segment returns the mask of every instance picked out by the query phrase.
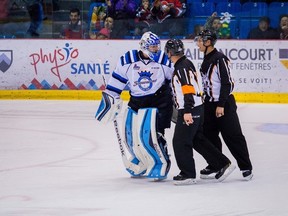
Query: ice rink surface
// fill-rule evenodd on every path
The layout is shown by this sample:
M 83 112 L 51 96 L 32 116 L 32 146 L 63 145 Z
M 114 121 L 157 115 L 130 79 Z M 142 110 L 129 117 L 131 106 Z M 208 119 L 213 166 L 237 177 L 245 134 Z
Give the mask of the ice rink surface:
M 248 182 L 243 181 L 241 173 L 238 168 L 222 183 L 217 183 L 207 180 L 202 180 L 197 176 L 198 184 L 188 186 L 173 186 L 172 177 L 178 173 L 171 144 L 174 126 L 166 132 L 172 162 L 172 166 L 167 180 L 162 182 L 154 182 L 148 179 L 131 179 L 123 166 L 113 124 L 102 125 L 93 118 L 98 105 L 99 101 L 0 100 L 0 216 L 145 216 L 278 216 L 288 216 L 288 119 L 287 115 L 288 105 L 270 104 L 238 104 L 238 112 L 244 134 L 247 140 L 251 158 L 254 168 L 254 179 Z M 206 166 L 204 159 L 195 152 L 195 157 L 197 172 Z M 223 152 L 236 164 L 225 145 Z

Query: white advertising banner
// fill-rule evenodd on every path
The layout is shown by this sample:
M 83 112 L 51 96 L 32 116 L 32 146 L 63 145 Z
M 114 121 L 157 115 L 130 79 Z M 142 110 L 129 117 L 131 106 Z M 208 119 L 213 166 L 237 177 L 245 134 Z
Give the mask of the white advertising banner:
M 108 79 L 117 63 L 119 57 L 127 51 L 131 49 L 139 49 L 139 40 L 23 40 L 0 40 L 0 89 L 32 89 L 95 90 L 103 87 L 103 75 Z M 235 92 L 255 92 L 288 93 L 288 41 L 269 41 L 225 40 L 217 42 L 216 48 L 226 54 L 231 61 L 231 71 L 235 81 Z M 187 57 L 192 60 L 196 67 L 199 69 L 203 58 L 203 53 L 200 53 L 194 42 L 190 40 L 184 40 Z M 163 50 L 166 41 L 161 41 Z

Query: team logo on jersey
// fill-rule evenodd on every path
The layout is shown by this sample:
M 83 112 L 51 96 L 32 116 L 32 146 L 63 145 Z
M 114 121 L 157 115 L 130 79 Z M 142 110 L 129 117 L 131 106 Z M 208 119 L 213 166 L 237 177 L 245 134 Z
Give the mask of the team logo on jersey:
M 11 50 L 0 50 L 0 69 L 3 73 L 7 71 L 10 67 L 12 65 L 13 59 L 13 51 Z
M 136 82 L 134 83 L 135 87 L 137 84 L 141 90 L 146 91 L 147 91 L 151 89 L 153 84 L 153 79 L 152 81 L 151 77 L 153 74 L 153 73 L 145 71 L 140 71 L 142 72 L 138 72 L 139 76 L 140 76 Z
M 139 70 L 140 69 L 140 65 L 139 67 L 136 63 L 133 68 L 135 70 Z

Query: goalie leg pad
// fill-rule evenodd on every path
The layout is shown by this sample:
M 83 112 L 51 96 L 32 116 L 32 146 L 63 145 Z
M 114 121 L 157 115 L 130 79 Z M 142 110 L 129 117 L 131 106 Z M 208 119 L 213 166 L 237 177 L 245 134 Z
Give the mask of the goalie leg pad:
M 158 142 L 159 134 L 157 137 L 156 126 L 156 122 L 157 112 L 158 112 L 156 108 L 147 108 L 145 109 L 139 109 L 137 117 L 138 117 L 138 121 L 139 125 L 138 130 L 138 135 L 141 148 L 142 155 L 145 157 L 147 165 L 147 169 L 146 173 L 148 178 L 155 178 L 157 179 L 166 178 L 167 175 L 170 169 L 170 164 L 169 156 L 167 153 L 167 147 L 166 150 L 164 144 L 162 139 L 162 142 Z
M 133 130 L 135 124 L 135 119 L 137 119 L 137 112 L 133 111 L 129 106 L 124 115 L 124 127 L 123 125 L 124 131 L 124 142 L 128 151 L 130 156 L 129 159 L 133 164 L 136 164 L 139 169 L 135 170 L 126 168 L 127 171 L 133 176 L 139 176 L 143 175 L 146 171 L 147 167 L 146 167 L 141 159 L 143 156 L 139 153 L 137 148 L 135 148 L 135 146 L 137 142 L 134 142 L 135 137 L 135 133 L 133 137 L 133 131 L 135 131 L 135 129 Z
M 120 98 L 116 98 L 109 94 L 105 92 L 102 92 L 102 98 L 100 104 L 96 113 L 95 118 L 99 121 L 103 123 L 112 122 L 117 116 L 120 112 L 122 107 L 123 102 Z

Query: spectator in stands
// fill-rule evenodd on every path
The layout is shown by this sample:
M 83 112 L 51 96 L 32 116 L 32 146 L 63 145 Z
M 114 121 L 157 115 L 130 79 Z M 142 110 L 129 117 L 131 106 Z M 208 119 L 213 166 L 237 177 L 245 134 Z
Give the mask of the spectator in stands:
M 112 17 L 107 17 L 104 22 L 104 28 L 103 28 L 98 32 L 97 33 L 93 32 L 89 32 L 90 38 L 93 39 L 109 39 L 114 37 L 113 34 L 113 30 L 112 32 L 113 26 L 114 21 Z
M 113 31 L 116 38 L 122 38 L 125 36 L 130 34 L 128 30 L 134 29 L 134 20 L 136 12 L 136 8 L 137 6 L 135 1 L 133 0 L 106 0 L 106 2 L 108 9 L 108 16 L 112 17 L 114 20 L 114 26 Z
M 78 8 L 74 8 L 70 10 L 70 22 L 66 25 L 63 26 L 60 36 L 60 38 L 71 39 L 81 39 L 86 37 L 85 34 L 86 25 L 80 20 L 80 11 Z
M 28 1 L 23 1 L 27 4 L 26 5 L 30 18 L 30 25 L 27 31 L 27 35 L 30 37 L 39 37 L 39 35 L 38 31 L 42 24 L 42 23 L 44 16 L 43 8 L 41 0 L 36 0 L 30 1 L 26 0 Z
M 232 15 L 227 12 L 225 13 L 221 13 L 222 15 L 221 17 L 217 16 L 217 12 L 214 12 L 207 20 L 204 26 L 204 29 L 206 29 L 216 33 L 218 39 L 229 39 L 233 38 L 231 37 L 229 25 L 231 18 Z
M 153 25 L 151 29 L 151 31 L 152 31 L 159 35 L 164 32 L 169 32 L 169 36 L 172 37 L 178 35 L 183 35 L 184 25 L 181 24 L 181 19 L 178 18 L 184 17 L 183 16 L 186 11 L 186 6 L 183 2 L 183 5 L 180 0 L 155 0 L 151 9 L 151 13 L 155 16 L 157 20 L 157 24 Z
M 142 0 L 140 6 L 137 8 L 136 13 L 135 24 L 134 35 L 137 36 L 141 36 L 150 29 L 150 25 L 153 25 L 154 19 L 154 18 L 151 13 L 150 8 L 151 10 L 150 4 L 150 0 Z
M 259 22 L 258 26 L 250 30 L 249 34 L 248 35 L 247 39 L 279 39 L 279 33 L 274 28 L 270 27 L 270 18 L 265 16 L 264 16 L 259 19 Z
M 203 31 L 204 30 L 204 26 L 199 24 L 195 24 L 197 25 L 194 25 L 194 29 L 193 33 L 188 35 L 187 38 L 188 39 L 194 39 L 195 37 L 199 35 L 199 33 Z
M 280 36 L 280 39 L 288 40 L 288 14 L 284 14 L 286 15 L 281 15 L 280 17 L 280 21 L 279 25 L 278 32 Z
M 207 29 L 218 34 L 222 25 L 220 21 L 220 17 L 217 16 L 217 12 L 215 12 L 209 17 L 208 18 L 204 26 L 204 29 Z
M 104 26 L 104 21 L 106 17 L 107 13 L 107 9 L 106 6 L 102 6 L 102 5 L 100 6 L 94 6 L 93 9 L 91 16 L 90 24 L 89 35 L 90 33 L 90 32 L 95 34 L 101 30 Z

